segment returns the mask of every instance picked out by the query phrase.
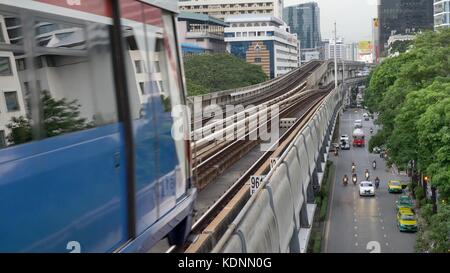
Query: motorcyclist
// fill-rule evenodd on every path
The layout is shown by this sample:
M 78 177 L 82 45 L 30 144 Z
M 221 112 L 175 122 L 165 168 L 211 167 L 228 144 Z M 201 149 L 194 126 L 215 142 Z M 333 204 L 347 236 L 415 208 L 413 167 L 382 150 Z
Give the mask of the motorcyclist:
M 373 128 L 370 128 L 370 132 L 372 135 L 373 131 Z
M 354 184 L 355 186 L 357 182 L 357 177 L 356 173 L 353 173 L 352 176 L 352 180 Z
M 365 171 L 365 178 L 368 179 L 370 175 L 369 176 L 369 172 L 367 168 Z
M 348 178 L 346 174 L 345 174 L 343 178 L 343 184 L 346 185 L 348 184 Z
M 355 172 L 356 167 L 354 162 L 352 162 L 352 173 L 356 173 Z
M 376 165 L 377 163 L 375 159 L 372 163 L 372 166 L 374 170 L 376 169 Z
M 375 180 L 375 185 L 378 190 L 379 186 L 380 181 L 378 177 L 376 177 Z

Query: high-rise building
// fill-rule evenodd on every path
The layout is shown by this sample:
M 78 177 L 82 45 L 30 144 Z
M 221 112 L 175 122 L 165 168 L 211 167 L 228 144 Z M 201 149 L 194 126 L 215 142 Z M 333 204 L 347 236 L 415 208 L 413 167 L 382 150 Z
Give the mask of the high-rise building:
M 379 29 L 379 20 L 378 18 L 374 18 L 372 24 L 372 42 L 373 46 L 372 51 L 372 58 L 373 58 L 372 62 L 377 64 L 380 60 L 380 54 Z
M 279 18 L 282 17 L 283 6 L 284 0 L 179 0 L 179 7 L 181 11 L 201 13 L 221 19 L 223 19 L 228 16 L 246 14 L 263 14 L 272 15 Z
M 433 28 L 433 0 L 379 0 L 378 15 L 380 26 L 380 45 L 381 55 L 387 55 L 387 41 L 391 35 L 402 34 L 409 34 L 418 32 Z
M 345 46 L 343 42 L 343 38 L 337 38 L 337 40 L 333 39 L 325 40 L 324 42 L 324 46 L 325 60 L 326 60 L 334 59 L 335 51 L 336 53 L 336 58 L 339 59 L 345 59 L 345 54 L 346 54 L 345 50 Z
M 298 42 L 297 35 L 289 32 L 289 27 L 279 18 L 268 15 L 240 15 L 236 16 L 228 16 L 225 20 L 230 26 L 225 28 L 225 39 L 229 52 L 236 56 L 246 60 L 249 63 L 261 66 L 264 72 L 271 78 L 277 77 L 285 74 L 298 67 Z
M 358 61 L 358 44 L 356 43 L 344 44 L 344 39 L 339 37 L 338 37 L 336 41 L 333 39 L 326 39 L 323 41 L 324 59 L 327 60 L 333 60 L 336 51 L 336 58 L 339 60 L 354 61 Z
M 310 49 L 317 48 L 321 40 L 320 25 L 320 10 L 318 4 L 314 2 L 310 2 L 284 8 L 283 13 L 283 19 L 290 27 L 292 33 L 296 33 L 301 42 L 301 49 Z
M 224 28 L 228 25 L 223 21 L 207 15 L 194 13 L 181 12 L 178 17 L 178 21 L 177 26 L 179 42 L 180 42 L 183 54 L 186 55 L 202 53 L 221 53 L 226 51 L 226 44 L 224 40 Z
M 434 3 L 434 24 L 435 28 L 446 27 L 450 27 L 450 0 L 435 0 Z

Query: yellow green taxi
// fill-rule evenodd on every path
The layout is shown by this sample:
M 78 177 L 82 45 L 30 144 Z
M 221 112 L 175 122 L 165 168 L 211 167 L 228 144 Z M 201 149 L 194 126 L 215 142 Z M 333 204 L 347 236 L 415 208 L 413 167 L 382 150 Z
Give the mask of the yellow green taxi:
M 399 197 L 398 201 L 396 201 L 396 205 L 397 211 L 402 208 L 410 208 L 412 209 L 414 205 L 413 201 L 411 197 L 407 195 L 403 195 Z
M 389 180 L 387 185 L 388 187 L 388 192 L 391 193 L 402 193 L 402 185 L 400 181 L 401 180 Z
M 397 218 L 398 226 L 400 231 L 407 231 L 416 232 L 418 227 L 417 226 L 417 220 L 416 216 L 412 210 L 413 209 L 407 208 L 400 208 L 397 214 Z

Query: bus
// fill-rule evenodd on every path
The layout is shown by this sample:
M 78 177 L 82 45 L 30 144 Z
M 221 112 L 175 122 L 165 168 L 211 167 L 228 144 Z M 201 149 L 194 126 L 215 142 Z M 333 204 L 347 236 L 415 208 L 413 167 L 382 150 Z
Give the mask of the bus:
M 0 252 L 146 252 L 157 242 L 167 237 L 171 244 L 182 245 L 190 231 L 196 190 L 191 181 L 191 157 L 189 139 L 175 139 L 170 132 L 175 121 L 171 113 L 173 107 L 185 104 L 185 87 L 176 32 L 177 1 L 137 0 L 0 0 L 0 216 Z M 188 116 L 181 116 L 182 124 L 189 126 Z

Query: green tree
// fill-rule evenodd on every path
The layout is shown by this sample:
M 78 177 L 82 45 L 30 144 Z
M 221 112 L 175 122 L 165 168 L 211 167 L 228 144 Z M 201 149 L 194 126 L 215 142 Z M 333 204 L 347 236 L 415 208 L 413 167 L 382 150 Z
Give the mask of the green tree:
M 412 46 L 414 42 L 411 40 L 406 40 L 402 41 L 396 41 L 390 46 L 389 50 L 391 54 L 396 53 L 404 53 Z
M 46 137 L 50 137 L 62 134 L 81 130 L 93 127 L 93 124 L 87 123 L 85 118 L 81 118 L 79 108 L 82 106 L 77 103 L 77 100 L 72 100 L 70 101 L 65 98 L 58 100 L 52 97 L 49 91 L 45 90 L 41 92 L 41 98 L 43 114 L 43 125 Z M 32 140 L 32 132 L 30 122 L 29 120 L 22 116 L 18 118 L 12 118 L 10 123 L 6 126 L 12 131 L 7 137 L 8 141 L 13 144 L 21 144 Z
M 188 92 L 188 95 L 201 95 L 206 93 L 230 89 L 242 87 L 257 84 L 266 81 L 267 77 L 260 66 L 246 63 L 245 61 L 230 54 L 207 54 L 203 55 L 197 55 L 187 56 L 184 61 L 185 72 Z
M 441 100 L 435 104 L 430 106 L 417 122 L 418 133 L 419 161 L 422 166 L 431 177 L 431 181 L 432 185 L 436 186 L 440 194 L 441 199 L 448 201 L 450 194 L 450 94 L 446 98 Z M 447 93 L 450 87 L 447 83 Z
M 427 169 L 428 164 L 424 164 L 422 156 L 419 159 L 419 155 L 430 154 L 430 146 L 427 147 L 427 150 L 419 152 L 419 145 L 417 145 L 418 133 L 417 122 L 432 104 L 433 105 L 442 100 L 450 97 L 450 78 L 441 78 L 436 80 L 433 84 L 423 89 L 409 93 L 406 99 L 394 120 L 393 131 L 389 139 L 388 144 L 392 160 L 398 165 L 406 165 L 411 158 L 417 161 L 419 168 Z M 441 148 L 441 143 L 436 144 Z
M 21 116 L 19 117 L 12 117 L 12 118 L 10 123 L 5 126 L 9 129 L 10 129 L 10 133 L 6 138 L 8 142 L 14 144 L 18 144 L 28 142 L 32 140 L 32 134 L 31 127 L 29 122 L 25 117 Z
M 416 159 L 418 169 L 431 177 L 431 185 L 438 189 L 440 205 L 437 212 L 433 214 L 432 205 L 425 200 L 422 187 L 416 187 L 415 191 L 420 207 L 420 228 L 416 247 L 419 251 L 446 252 L 450 249 L 449 241 L 450 237 L 450 211 L 448 203 L 450 194 L 450 46 L 450 29 L 444 29 L 434 32 L 427 32 L 419 35 L 408 53 L 401 54 L 397 57 L 388 59 L 381 64 L 371 73 L 369 86 L 366 96 L 368 108 L 380 112 L 379 121 L 384 127 L 371 142 L 379 146 L 382 142 L 388 146 L 390 159 L 399 166 L 404 166 L 410 159 Z

